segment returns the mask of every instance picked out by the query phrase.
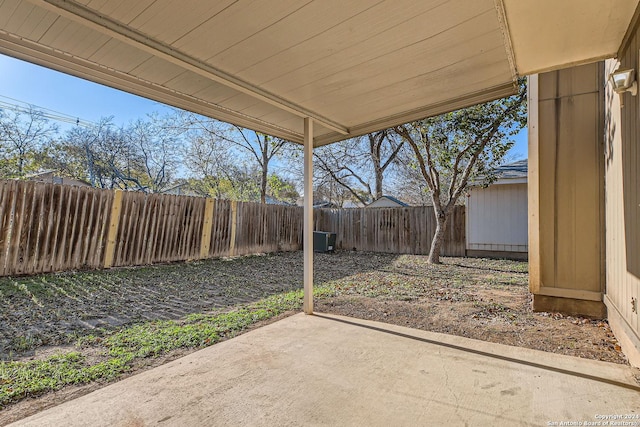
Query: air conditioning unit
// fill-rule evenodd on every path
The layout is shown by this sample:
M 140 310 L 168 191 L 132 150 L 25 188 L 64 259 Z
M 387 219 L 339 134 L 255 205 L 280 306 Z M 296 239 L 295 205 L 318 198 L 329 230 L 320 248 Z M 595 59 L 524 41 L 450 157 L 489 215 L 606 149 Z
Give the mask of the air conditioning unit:
M 314 252 L 332 252 L 335 250 L 336 238 L 336 233 L 329 232 L 315 231 L 313 234 L 313 240 Z

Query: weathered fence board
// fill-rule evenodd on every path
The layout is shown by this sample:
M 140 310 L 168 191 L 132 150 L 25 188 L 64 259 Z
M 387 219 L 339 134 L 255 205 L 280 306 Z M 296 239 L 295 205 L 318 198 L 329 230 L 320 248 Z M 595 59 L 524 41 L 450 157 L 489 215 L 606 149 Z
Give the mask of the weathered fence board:
M 202 223 L 205 209 L 206 199 L 193 197 L 132 192 L 124 192 L 120 214 L 120 221 L 114 251 L 114 266 L 141 265 L 162 262 L 167 262 L 199 258 L 201 243 Z
M 435 234 L 436 222 L 432 206 L 419 206 L 419 207 L 355 209 L 321 209 L 315 213 L 315 230 L 335 232 L 337 236 L 336 247 L 340 249 L 377 252 L 394 253 L 428 254 L 432 238 Z M 442 248 L 442 255 L 449 256 L 465 256 L 465 206 L 456 206 L 448 221 L 447 232 Z
M 106 238 L 106 219 L 104 212 L 110 209 L 113 193 L 90 188 L 72 187 L 24 181 L 0 181 L 0 275 L 15 275 L 83 268 L 100 268 L 103 264 L 103 251 Z
M 26 181 L 0 180 L 0 275 L 16 275 L 76 269 L 139 265 L 213 257 L 282 251 L 293 251 L 302 249 L 303 209 L 298 207 L 215 200 L 195 197 L 102 190 L 87 187 L 67 186 Z M 349 209 L 323 209 L 315 211 L 315 230 L 337 232 L 337 249 L 395 253 L 427 254 L 436 227 L 432 207 L 408 207 L 404 208 Z M 465 207 L 457 207 L 450 218 L 442 254 L 452 256 L 465 256 Z

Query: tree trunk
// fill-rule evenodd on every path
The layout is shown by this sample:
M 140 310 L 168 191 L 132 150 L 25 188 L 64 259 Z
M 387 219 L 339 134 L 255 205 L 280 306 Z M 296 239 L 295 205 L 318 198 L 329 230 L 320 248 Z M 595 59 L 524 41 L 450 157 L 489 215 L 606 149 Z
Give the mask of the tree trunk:
M 261 185 L 261 203 L 264 204 L 266 203 L 266 195 L 267 185 L 268 175 L 268 171 L 266 166 L 263 166 L 262 170 Z
M 428 259 L 428 263 L 433 264 L 440 264 L 440 254 L 446 231 L 446 228 L 448 220 L 448 215 L 444 212 L 440 212 L 435 215 L 436 216 L 437 224 L 433 239 L 432 240 L 429 254 Z
M 376 200 L 382 197 L 383 195 L 383 175 L 382 171 L 378 166 L 375 171 L 375 198 Z

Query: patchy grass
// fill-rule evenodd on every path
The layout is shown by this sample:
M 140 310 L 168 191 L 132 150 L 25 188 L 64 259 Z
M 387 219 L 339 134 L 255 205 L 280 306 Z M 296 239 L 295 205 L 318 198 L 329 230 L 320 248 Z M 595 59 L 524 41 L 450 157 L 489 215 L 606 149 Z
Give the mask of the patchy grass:
M 278 316 L 300 310 L 302 303 L 302 253 L 283 253 L 270 255 L 88 272 L 72 272 L 17 278 L 0 278 L 0 357 L 6 361 L 0 363 L 0 408 L 30 396 L 37 396 L 72 385 L 108 382 L 148 366 L 153 366 L 191 350 L 205 347 L 240 333 Z M 624 364 L 624 359 L 606 322 L 531 312 L 526 262 L 444 257 L 442 265 L 428 265 L 424 256 L 342 252 L 315 255 L 316 311 L 387 322 L 416 328 Z M 24 401 L 2 412 L 13 413 L 14 408 L 28 406 L 31 401 Z M 33 413 L 23 409 L 22 416 Z
M 59 389 L 67 385 L 76 384 L 83 384 L 94 381 L 109 381 L 132 369 L 136 362 L 141 359 L 158 357 L 180 348 L 195 349 L 214 344 L 224 338 L 231 337 L 246 329 L 255 323 L 269 319 L 282 313 L 300 308 L 302 304 L 302 291 L 295 291 L 269 297 L 252 304 L 235 308 L 227 312 L 206 315 L 200 314 L 187 316 L 183 321 L 154 321 L 126 327 L 103 338 L 92 335 L 81 337 L 76 344 L 78 351 L 54 355 L 42 360 L 0 362 L 0 407 L 20 399 Z M 87 348 L 100 349 L 103 354 L 102 360 L 92 363 L 82 354 L 82 350 Z
M 75 351 L 50 356 L 42 360 L 0 362 L 0 408 L 12 402 L 25 398 L 60 389 L 67 385 L 84 384 L 95 381 L 103 382 L 112 380 L 131 370 L 144 359 L 157 358 L 177 349 L 196 349 L 206 347 L 226 338 L 233 337 L 257 323 L 294 310 L 299 310 L 302 306 L 303 292 L 300 290 L 269 296 L 255 303 L 236 307 L 230 311 L 211 314 L 192 314 L 181 320 L 153 321 L 126 327 L 102 337 L 89 335 L 79 338 L 75 344 Z M 315 296 L 325 297 L 334 293 L 330 286 L 316 289 Z M 82 352 L 90 348 L 94 354 L 99 353 L 102 357 L 87 358 Z

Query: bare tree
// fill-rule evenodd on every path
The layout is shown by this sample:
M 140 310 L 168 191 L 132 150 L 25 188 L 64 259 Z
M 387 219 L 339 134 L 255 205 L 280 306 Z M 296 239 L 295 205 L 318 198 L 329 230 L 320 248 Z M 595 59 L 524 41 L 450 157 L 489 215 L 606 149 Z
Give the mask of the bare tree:
M 521 80 L 518 95 L 478 105 L 436 117 L 427 119 L 396 127 L 395 132 L 404 139 L 414 153 L 414 167 L 420 172 L 429 189 L 437 222 L 436 230 L 431 245 L 429 256 L 429 263 L 440 263 L 440 253 L 448 218 L 456 203 L 467 187 L 471 179 L 481 179 L 487 184 L 492 178 L 492 172 L 500 163 L 513 143 L 509 137 L 517 133 L 526 123 L 526 85 Z
M 161 117 L 154 113 L 148 116 L 146 120 L 139 119 L 123 131 L 123 136 L 130 149 L 129 160 L 138 162 L 134 170 L 130 168 L 125 172 L 119 170 L 121 179 L 134 183 L 141 191 L 157 192 L 166 188 L 174 179 L 181 157 L 178 147 L 182 131 L 173 125 L 173 116 Z
M 288 141 L 253 131 L 247 130 L 237 126 L 232 126 L 225 128 L 217 121 L 194 114 L 189 113 L 183 117 L 183 121 L 188 128 L 192 128 L 197 127 L 210 134 L 212 138 L 216 138 L 228 142 L 232 148 L 236 148 L 242 153 L 247 154 L 251 160 L 257 164 L 260 170 L 259 186 L 260 188 L 260 202 L 265 204 L 267 192 L 270 163 L 276 155 L 278 155 L 288 143 Z
M 357 200 L 364 205 L 383 196 L 383 185 L 385 174 L 396 161 L 405 141 L 389 130 L 383 130 L 350 140 L 317 149 L 314 154 L 317 167 L 324 175 L 329 177 L 346 190 Z
M 40 111 L 31 107 L 26 111 L 17 111 L 6 112 L 0 109 L 0 157 L 2 161 L 5 175 L 13 177 L 24 177 L 27 172 L 29 162 L 34 160 L 38 152 L 53 139 L 57 132 L 57 127 L 49 122 Z M 37 165 L 33 165 L 30 169 L 37 169 Z

